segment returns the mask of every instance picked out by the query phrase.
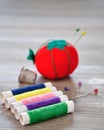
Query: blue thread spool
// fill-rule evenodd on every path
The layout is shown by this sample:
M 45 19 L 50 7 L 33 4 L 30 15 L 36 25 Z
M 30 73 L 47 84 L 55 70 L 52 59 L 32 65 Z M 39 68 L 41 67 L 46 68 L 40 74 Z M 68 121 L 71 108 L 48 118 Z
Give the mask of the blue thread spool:
M 35 84 L 30 86 L 26 86 L 22 88 L 20 88 L 14 89 L 10 91 L 2 92 L 0 94 L 0 98 L 2 102 L 3 103 L 4 103 L 6 98 L 11 97 L 15 95 L 21 94 L 27 92 L 35 90 L 40 89 L 47 87 L 52 87 L 52 83 L 50 82 L 45 82 L 47 83 L 39 84 Z

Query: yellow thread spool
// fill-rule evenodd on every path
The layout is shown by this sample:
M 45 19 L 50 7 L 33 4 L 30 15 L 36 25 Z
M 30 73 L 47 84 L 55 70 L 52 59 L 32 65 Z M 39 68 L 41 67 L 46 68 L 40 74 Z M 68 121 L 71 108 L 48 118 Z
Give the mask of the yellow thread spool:
M 44 88 L 40 90 L 36 90 L 29 92 L 21 94 L 14 96 L 17 102 L 18 101 L 28 97 L 39 95 L 45 93 L 51 92 L 52 91 L 51 88 L 47 88 L 49 87 L 45 88 Z

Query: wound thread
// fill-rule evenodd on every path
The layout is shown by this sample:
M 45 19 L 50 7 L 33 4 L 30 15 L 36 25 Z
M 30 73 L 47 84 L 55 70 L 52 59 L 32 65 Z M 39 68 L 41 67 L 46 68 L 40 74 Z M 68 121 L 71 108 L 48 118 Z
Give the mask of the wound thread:
M 46 87 L 45 84 L 36 84 L 34 85 L 28 86 L 21 88 L 19 88 L 11 90 L 13 94 L 13 95 L 17 95 L 23 93 L 35 90 L 45 88 Z
M 52 91 L 56 91 L 58 90 L 54 87 L 50 87 L 52 88 L 46 87 L 48 88 L 44 88 L 42 89 L 36 90 L 29 92 L 21 94 L 14 96 L 10 97 L 5 100 L 5 104 L 6 108 L 8 108 L 9 109 L 12 103 L 17 102 L 15 101 L 19 101 L 26 98 L 39 95 L 45 93 L 47 93 Z
M 18 101 L 28 97 L 30 97 L 38 95 L 45 93 L 51 92 L 52 91 L 51 88 L 47 88 L 49 87 L 41 89 L 40 90 L 36 90 L 29 92 L 17 95 L 18 96 L 15 96 L 16 101 Z
M 36 102 L 34 104 L 34 102 L 26 105 L 27 109 L 30 110 L 38 108 L 45 106 L 46 106 L 57 103 L 61 102 L 60 98 L 59 97 L 56 97 L 48 99 L 42 101 Z
M 14 112 L 14 110 L 18 107 L 26 105 L 33 102 L 37 102 L 47 99 L 52 98 L 56 96 L 60 96 L 63 95 L 62 91 L 56 91 L 54 92 L 50 92 L 39 95 L 34 96 L 26 98 L 16 102 L 11 103 L 10 108 L 11 108 L 11 112 L 15 113 Z
M 27 92 L 32 91 L 39 89 L 41 89 L 47 87 L 52 87 L 52 83 L 51 82 L 47 82 L 42 84 L 37 84 L 29 86 L 26 86 L 21 88 L 17 88 L 10 91 L 1 92 L 0 95 L 0 100 L 3 102 L 1 103 L 5 103 L 5 100 L 10 97 L 20 94 Z
M 53 92 L 48 92 L 50 93 L 47 93 L 35 96 L 26 98 L 21 100 L 22 101 L 18 101 L 11 104 L 11 112 L 15 113 L 14 112 L 14 108 L 15 109 L 18 107 L 29 104 L 35 102 L 33 103 L 37 102 L 50 98 L 52 98 L 56 96 Z
M 68 97 L 65 95 L 59 97 L 58 96 L 53 98 L 43 100 L 38 102 L 34 102 L 26 105 L 27 106 L 21 106 L 16 108 L 14 114 L 15 112 L 15 118 L 18 120 L 20 118 L 20 114 L 27 111 L 39 108 L 47 106 L 58 103 L 64 101 L 68 101 Z
M 72 100 L 68 101 L 59 103 L 44 107 L 33 110 L 27 111 L 29 112 L 24 112 L 20 114 L 20 118 L 19 120 L 22 126 L 23 125 L 31 124 L 47 120 L 53 118 L 58 117 L 64 115 L 68 113 L 70 113 L 74 112 L 74 108 L 75 106 L 73 101 Z
M 38 122 L 47 120 L 53 118 L 67 114 L 69 112 L 68 110 L 68 106 L 69 108 L 68 104 L 70 101 L 66 102 L 68 103 L 65 102 L 63 102 L 59 103 L 44 107 L 33 110 L 31 110 L 27 112 L 21 113 L 20 116 L 20 123 L 23 125 L 31 124 L 36 123 Z
M 52 118 L 53 118 L 64 115 L 68 112 L 68 108 L 66 103 L 64 102 L 56 104 L 49 106 L 48 106 L 34 110 L 33 110 L 27 112 L 30 118 L 30 124 L 36 123 L 42 121 Z
M 43 100 L 50 98 L 56 97 L 54 96 L 56 95 L 52 92 L 48 92 L 50 93 L 41 94 L 43 95 L 38 95 L 33 97 L 27 98 L 22 100 L 22 103 L 25 105 L 33 102 L 37 102 Z
M 32 102 L 25 105 L 21 105 L 14 108 L 15 119 L 16 117 L 17 121 L 19 119 L 20 113 L 25 112 L 29 110 L 35 109 L 46 106 L 58 103 L 64 101 L 68 101 L 68 97 L 65 95 L 56 96 L 54 93 L 54 97 L 43 99 L 42 99 L 39 101 L 34 100 L 36 101 L 34 102 Z M 13 110 L 13 106 L 11 107 L 12 109 L 10 110 Z

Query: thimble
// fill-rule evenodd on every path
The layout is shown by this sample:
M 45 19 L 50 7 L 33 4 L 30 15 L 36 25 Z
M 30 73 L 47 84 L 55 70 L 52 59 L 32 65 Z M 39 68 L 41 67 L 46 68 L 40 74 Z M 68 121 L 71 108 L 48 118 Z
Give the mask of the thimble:
M 34 84 L 37 76 L 37 73 L 24 67 L 22 67 L 19 75 L 18 80 L 20 83 L 25 83 Z

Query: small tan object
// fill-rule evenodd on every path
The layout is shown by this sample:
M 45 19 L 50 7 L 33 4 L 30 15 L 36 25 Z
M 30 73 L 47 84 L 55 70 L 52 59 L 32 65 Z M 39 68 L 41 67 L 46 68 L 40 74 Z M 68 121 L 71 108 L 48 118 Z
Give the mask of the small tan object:
M 34 84 L 37 76 L 37 73 L 24 67 L 22 67 L 19 75 L 18 80 L 20 83 L 25 83 Z

